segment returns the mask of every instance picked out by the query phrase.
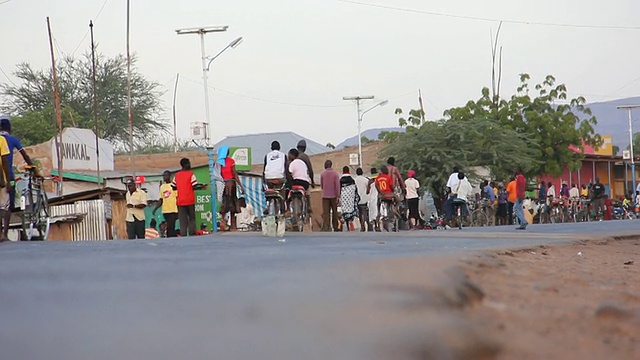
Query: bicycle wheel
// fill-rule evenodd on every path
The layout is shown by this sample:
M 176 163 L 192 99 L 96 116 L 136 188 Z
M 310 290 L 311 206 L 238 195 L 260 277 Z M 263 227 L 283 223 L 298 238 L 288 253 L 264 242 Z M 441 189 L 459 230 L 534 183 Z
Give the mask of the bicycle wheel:
M 471 225 L 475 227 L 481 227 L 488 226 L 488 222 L 489 222 L 488 218 L 486 214 L 483 210 L 479 209 L 474 211 L 471 214 Z
M 294 197 L 291 204 L 292 208 L 293 222 L 294 229 L 299 232 L 304 232 L 304 216 L 302 212 L 303 208 L 301 199 L 298 197 Z

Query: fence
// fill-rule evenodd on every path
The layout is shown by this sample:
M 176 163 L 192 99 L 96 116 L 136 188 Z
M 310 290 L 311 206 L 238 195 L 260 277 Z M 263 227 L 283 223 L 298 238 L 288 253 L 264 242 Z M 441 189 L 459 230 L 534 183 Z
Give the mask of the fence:
M 78 222 L 67 224 L 70 231 L 66 232 L 72 236 L 67 239 L 55 239 L 50 236 L 50 240 L 87 241 L 96 241 L 107 240 L 107 214 L 104 210 L 110 211 L 110 204 L 106 204 L 104 200 L 90 200 L 86 201 L 79 201 L 73 204 L 61 205 L 50 207 L 50 217 L 80 214 L 84 216 L 82 220 Z

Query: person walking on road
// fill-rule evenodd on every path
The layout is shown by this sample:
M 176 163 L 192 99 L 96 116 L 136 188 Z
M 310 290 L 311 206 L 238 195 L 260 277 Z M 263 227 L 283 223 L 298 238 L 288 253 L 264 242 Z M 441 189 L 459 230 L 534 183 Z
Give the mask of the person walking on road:
M 364 176 L 363 168 L 356 168 L 356 176 L 355 180 L 358 193 L 360 200 L 358 206 L 359 219 L 362 232 L 366 231 L 367 227 L 370 227 L 369 220 L 369 209 L 368 205 L 369 201 L 369 195 L 368 191 L 369 183 L 369 179 Z
M 591 191 L 591 196 L 593 205 L 594 217 L 601 220 L 605 210 L 605 187 L 600 181 L 599 177 L 595 177 L 595 184 L 593 184 Z
M 331 224 L 334 231 L 339 231 L 337 211 L 338 201 L 340 194 L 340 175 L 332 168 L 333 164 L 331 160 L 326 160 L 324 166 L 325 170 L 321 173 L 321 183 L 323 203 L 323 212 L 322 216 L 323 220 L 322 229 L 324 231 L 331 231 L 330 224 Z
M 127 202 L 126 221 L 126 226 L 128 239 L 132 240 L 136 239 L 145 239 L 145 214 L 144 210 L 147 205 L 147 198 L 146 193 L 142 190 L 137 188 L 135 181 L 131 179 L 127 183 L 126 204 Z
M 378 200 L 378 193 L 377 189 L 375 185 L 375 181 L 378 175 L 378 172 L 376 168 L 372 168 L 370 172 L 371 174 L 368 185 L 367 190 L 367 194 L 369 197 L 369 201 L 368 205 L 369 211 L 369 231 L 373 231 L 380 232 L 379 222 L 377 221 L 378 213 L 378 208 L 377 204 Z
M 167 170 L 163 173 L 163 183 L 160 187 L 160 197 L 159 202 L 153 210 L 152 213 L 154 217 L 158 209 L 162 209 L 163 216 L 166 222 L 167 230 L 167 237 L 172 238 L 177 236 L 176 229 L 176 222 L 178 218 L 177 191 L 172 185 L 171 172 Z
M 522 172 L 522 168 L 518 168 L 515 175 L 516 189 L 516 200 L 514 204 L 515 210 L 515 214 L 518 220 L 519 220 L 520 226 L 515 229 L 519 230 L 526 230 L 528 223 L 525 217 L 523 207 L 525 198 L 526 186 L 526 180 Z
M 341 214 L 348 232 L 351 230 L 351 223 L 354 218 L 358 216 L 358 205 L 360 200 L 355 179 L 351 176 L 349 167 L 345 166 L 343 169 L 343 174 L 340 179 L 340 200 Z
M 409 210 L 409 220 L 411 229 L 416 229 L 420 221 L 419 206 L 420 197 L 419 196 L 419 191 L 420 185 L 418 181 L 415 177 L 416 172 L 413 170 L 409 170 L 407 174 L 407 179 L 405 183 L 407 201 L 407 205 Z

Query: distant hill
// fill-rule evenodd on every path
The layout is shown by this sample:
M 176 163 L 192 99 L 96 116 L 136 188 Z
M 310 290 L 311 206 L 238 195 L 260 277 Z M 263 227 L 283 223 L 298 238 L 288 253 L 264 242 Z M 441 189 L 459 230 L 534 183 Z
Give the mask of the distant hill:
M 371 140 L 377 140 L 380 133 L 385 131 L 388 132 L 405 132 L 405 129 L 400 127 L 391 127 L 387 128 L 383 128 L 369 129 L 362 132 L 362 137 L 365 137 Z M 356 146 L 358 143 L 358 139 L 357 135 L 346 139 L 337 145 L 336 144 L 336 149 L 340 149 L 351 146 Z
M 632 98 L 619 99 L 605 102 L 593 103 L 586 105 L 591 109 L 593 114 L 597 118 L 598 123 L 595 127 L 596 132 L 602 135 L 612 135 L 613 144 L 618 146 L 621 150 L 625 149 L 629 144 L 628 119 L 628 112 L 625 110 L 620 110 L 615 107 L 625 105 L 636 105 L 640 104 L 640 97 L 630 97 Z M 633 119 L 640 119 L 640 109 L 633 111 Z M 634 133 L 640 132 L 640 123 L 634 123 Z

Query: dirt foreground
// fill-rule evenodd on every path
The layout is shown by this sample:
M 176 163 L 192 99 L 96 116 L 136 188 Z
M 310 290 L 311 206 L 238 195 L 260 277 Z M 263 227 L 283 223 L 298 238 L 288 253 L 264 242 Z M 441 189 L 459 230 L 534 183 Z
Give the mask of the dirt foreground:
M 485 295 L 481 303 L 466 310 L 471 319 L 481 325 L 487 334 L 499 341 L 501 350 L 495 358 L 500 359 L 640 359 L 640 240 L 609 240 L 597 242 L 586 242 L 573 246 L 540 248 L 517 252 L 505 252 L 488 260 L 470 264 L 464 267 L 471 281 L 479 285 Z
M 357 333 L 371 340 L 367 345 L 374 350 L 370 358 L 383 359 L 640 359 L 640 240 L 611 239 L 606 241 L 589 241 L 566 246 L 540 247 L 525 250 L 494 252 L 468 256 L 455 263 L 421 259 L 405 259 L 385 260 L 357 270 L 365 290 L 338 315 L 343 325 L 333 331 L 334 337 L 351 336 Z

